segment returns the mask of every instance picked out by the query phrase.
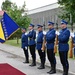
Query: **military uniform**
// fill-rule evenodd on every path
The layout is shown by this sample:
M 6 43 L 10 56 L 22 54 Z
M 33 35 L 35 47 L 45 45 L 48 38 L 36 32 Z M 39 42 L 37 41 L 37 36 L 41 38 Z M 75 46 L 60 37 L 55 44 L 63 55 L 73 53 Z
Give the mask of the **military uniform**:
M 73 39 L 74 49 L 74 58 L 75 56 L 75 31 L 74 33 Z
M 54 50 L 54 45 L 56 34 L 55 33 L 55 29 L 53 27 L 51 30 L 50 28 L 46 35 L 46 39 L 47 45 L 46 43 L 47 49 L 47 53 L 48 59 L 51 65 L 51 70 L 48 72 L 47 73 L 51 74 L 56 73 L 56 60 Z M 54 25 L 54 23 L 52 22 L 48 22 L 48 25 Z
M 40 69 L 44 69 L 45 67 L 45 58 L 46 54 L 45 56 L 45 51 L 43 51 L 41 50 L 43 41 L 44 35 L 43 31 L 39 31 L 38 33 L 36 45 L 36 49 L 38 50 L 38 53 L 40 57 L 41 65 L 37 68 Z M 44 27 L 41 25 L 37 25 L 38 29 L 40 27 Z
M 21 45 L 23 46 L 21 46 L 23 49 L 25 55 L 26 61 L 23 63 L 29 63 L 29 59 L 28 48 L 28 37 L 26 33 L 22 33 L 21 40 Z
M 28 45 L 29 45 L 30 52 L 32 56 L 32 64 L 29 66 L 36 66 L 36 51 L 35 53 L 36 49 L 35 51 L 36 41 L 35 43 L 36 36 L 36 32 L 33 30 L 35 29 L 29 31 L 31 32 L 28 33 L 29 41 Z M 30 26 L 35 26 L 32 24 L 30 24 Z
M 68 75 L 69 64 L 68 61 L 68 53 L 69 47 L 68 43 L 70 35 L 70 31 L 66 28 L 65 28 L 61 30 L 60 31 L 58 38 L 59 43 L 58 47 L 60 59 L 61 63 L 63 67 L 63 75 Z M 68 24 L 64 19 L 63 21 L 62 19 L 61 24 L 63 24 L 67 25 Z

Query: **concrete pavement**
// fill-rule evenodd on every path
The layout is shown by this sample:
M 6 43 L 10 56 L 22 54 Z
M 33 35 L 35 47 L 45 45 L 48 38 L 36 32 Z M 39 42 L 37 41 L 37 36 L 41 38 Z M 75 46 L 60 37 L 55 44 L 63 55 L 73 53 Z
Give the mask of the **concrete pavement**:
M 24 58 L 23 50 L 21 48 L 12 46 L 11 45 L 1 44 L 0 45 L 0 50 L 5 51 L 3 52 L 8 52 L 8 53 L 16 55 L 20 57 Z M 69 74 L 71 75 L 75 75 L 75 60 L 69 59 L 70 69 L 69 70 Z M 57 67 L 57 70 L 62 72 L 62 65 L 61 64 L 58 56 L 56 56 L 57 64 L 56 69 Z M 37 57 L 36 58 L 38 59 L 36 59 L 39 64 L 40 59 L 39 61 L 39 57 L 36 50 L 36 53 Z M 46 66 L 50 66 L 48 59 L 46 59 Z M 30 59 L 31 61 L 31 57 L 30 55 Z M 30 52 L 29 51 L 29 53 L 30 53 Z M 22 60 L 22 62 L 23 62 L 23 61 Z
M 6 63 L 7 63 L 14 67 L 15 68 L 19 70 L 27 75 L 50 75 L 46 73 L 49 69 L 47 66 L 46 69 L 41 70 L 37 69 L 38 65 L 37 63 L 37 66 L 33 67 L 30 67 L 29 64 L 25 64 L 21 61 L 25 60 L 23 59 L 22 58 L 12 54 L 6 52 L 0 51 L 0 64 L 3 63 L 1 64 Z M 61 73 L 57 72 L 56 74 L 52 74 L 55 75 L 61 75 Z M 7 75 L 6 73 L 5 75 Z M 18 75 L 17 73 L 16 75 Z M 0 73 L 0 75 L 1 75 L 1 74 Z M 14 74 L 13 73 L 13 75 L 14 75 Z

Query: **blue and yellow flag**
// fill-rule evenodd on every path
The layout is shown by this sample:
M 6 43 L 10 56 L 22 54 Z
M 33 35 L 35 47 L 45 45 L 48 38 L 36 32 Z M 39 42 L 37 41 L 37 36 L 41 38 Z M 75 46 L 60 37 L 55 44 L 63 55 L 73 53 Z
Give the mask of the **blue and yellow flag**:
M 0 42 L 5 42 L 5 38 L 4 33 L 1 22 L 0 23 Z
M 5 42 L 6 38 L 7 39 L 15 32 L 19 29 L 19 26 L 5 13 L 7 12 L 4 12 L 3 17 L 1 20 L 0 25 L 0 41 L 1 43 Z

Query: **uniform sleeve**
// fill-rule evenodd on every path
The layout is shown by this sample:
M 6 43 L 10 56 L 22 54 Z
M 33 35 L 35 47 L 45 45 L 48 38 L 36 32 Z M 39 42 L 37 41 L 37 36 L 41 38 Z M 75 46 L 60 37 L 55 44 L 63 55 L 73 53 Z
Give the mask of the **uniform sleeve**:
M 22 38 L 22 42 L 25 42 L 26 41 L 26 37 L 25 34 Z
M 59 40 L 64 41 L 65 41 L 69 38 L 70 34 L 70 31 L 68 30 L 62 35 L 63 36 L 59 35 Z
M 25 41 L 28 45 L 28 36 L 25 37 Z
M 43 40 L 45 35 L 42 33 L 41 38 L 42 42 Z
M 26 35 L 29 37 L 32 37 L 33 36 L 32 32 L 30 32 Z
M 33 38 L 36 39 L 36 32 L 34 31 L 33 37 L 34 36 Z
M 55 31 L 54 31 L 46 38 L 49 40 L 53 40 L 51 39 L 55 38 L 56 34 L 55 36 Z
M 27 36 L 34 39 L 36 38 L 36 32 L 34 31 L 30 32 L 29 32 Z

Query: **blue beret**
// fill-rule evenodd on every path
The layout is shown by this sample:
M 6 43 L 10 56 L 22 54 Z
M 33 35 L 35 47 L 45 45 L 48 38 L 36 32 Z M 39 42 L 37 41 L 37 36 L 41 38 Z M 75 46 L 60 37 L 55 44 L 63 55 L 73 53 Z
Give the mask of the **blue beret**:
M 34 27 L 34 25 L 32 24 L 28 25 Z
M 54 25 L 54 23 L 50 21 L 48 21 L 48 25 Z
M 43 26 L 38 24 L 37 27 L 43 27 Z
M 61 20 L 61 24 L 66 24 L 67 25 L 69 23 L 64 20 Z

